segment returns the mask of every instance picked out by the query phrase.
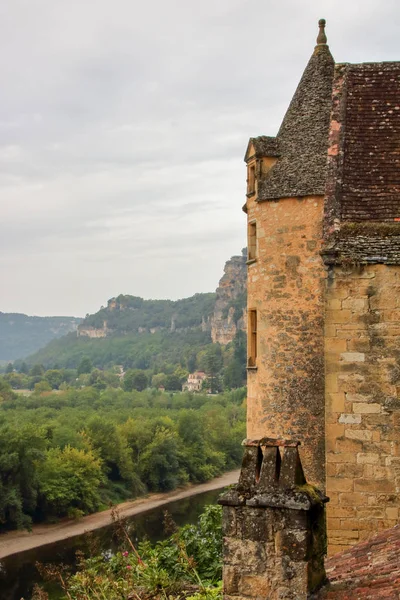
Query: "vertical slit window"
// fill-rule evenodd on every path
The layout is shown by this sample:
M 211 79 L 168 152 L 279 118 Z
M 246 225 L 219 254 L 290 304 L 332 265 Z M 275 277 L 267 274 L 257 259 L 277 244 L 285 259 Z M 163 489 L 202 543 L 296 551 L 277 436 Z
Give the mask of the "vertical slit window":
M 257 246 L 257 235 L 256 222 L 250 222 L 248 225 L 248 260 L 255 260 L 256 258 Z
M 248 315 L 248 346 L 249 350 L 248 357 L 248 367 L 255 367 L 257 358 L 257 311 L 253 309 L 250 309 Z
M 247 179 L 248 186 L 247 193 L 250 194 L 254 192 L 255 192 L 255 165 L 252 165 L 248 167 L 248 181 Z

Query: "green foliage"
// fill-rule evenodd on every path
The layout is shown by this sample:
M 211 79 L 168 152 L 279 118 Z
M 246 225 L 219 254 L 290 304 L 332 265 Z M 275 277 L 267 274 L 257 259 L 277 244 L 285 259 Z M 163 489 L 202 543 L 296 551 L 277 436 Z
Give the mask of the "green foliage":
M 82 511 L 82 513 L 95 511 L 99 508 L 100 502 L 99 487 L 103 480 L 101 462 L 92 451 L 81 450 L 67 446 L 63 448 L 52 448 L 46 451 L 45 458 L 38 471 L 39 497 L 39 508 L 48 517 L 54 516 L 58 517 L 67 515 L 72 509 Z
M 233 350 L 233 355 L 224 370 L 224 385 L 225 389 L 239 388 L 245 385 L 246 379 L 247 345 L 247 342 L 245 332 L 238 330 L 232 342 Z
M 165 383 L 164 383 L 166 391 L 177 391 L 182 389 L 182 385 L 181 380 L 177 374 L 170 374 L 165 377 Z
M 203 368 L 207 376 L 207 378 L 204 383 L 205 389 L 209 389 L 213 394 L 221 391 L 221 373 L 223 365 L 223 361 L 222 352 L 220 344 L 212 344 L 207 350 L 203 359 Z
M 131 390 L 143 391 L 147 387 L 148 383 L 148 378 L 145 372 L 141 370 L 136 369 L 136 370 L 129 369 L 125 374 L 123 382 L 123 386 L 126 391 L 133 391 Z
M 241 456 L 241 442 L 245 435 L 244 389 L 212 397 L 182 393 L 163 393 L 154 389 L 128 392 L 118 388 L 99 389 L 96 385 L 80 388 L 67 387 L 51 392 L 46 376 L 36 386 L 35 392 L 29 396 L 16 395 L 5 378 L 0 377 L 0 523 L 0 529 L 26 526 L 32 519 L 36 522 L 69 514 L 96 510 L 97 506 L 134 497 L 146 491 L 165 491 L 187 482 L 201 482 L 239 465 Z M 79 377 L 91 378 L 94 372 Z M 48 391 L 40 392 L 44 386 Z
M 202 318 L 206 318 L 213 312 L 215 300 L 215 294 L 209 293 L 207 294 L 197 294 L 191 297 L 176 301 L 166 300 L 145 300 L 139 297 L 124 295 L 109 300 L 107 307 L 92 315 L 88 315 L 83 322 L 84 325 L 100 328 L 107 322 L 107 327 L 117 333 L 136 332 L 141 328 L 147 329 L 160 327 L 169 329 L 173 320 L 176 328 L 183 328 L 201 326 Z
M 85 356 L 86 357 L 83 357 L 79 364 L 77 368 L 77 374 L 79 375 L 91 373 L 93 366 L 91 359 L 89 357 Z
M 173 489 L 179 485 L 188 481 L 188 476 L 185 472 L 182 467 L 180 444 L 180 440 L 176 432 L 168 429 L 164 427 L 160 427 L 156 432 L 152 440 L 141 455 L 140 466 L 140 470 L 141 478 L 147 483 L 148 487 L 151 491 L 168 491 Z
M 98 556 L 82 559 L 77 573 L 68 576 L 56 567 L 48 569 L 53 579 L 60 583 L 67 597 L 71 600 L 79 600 L 93 598 L 103 598 L 109 600 L 121 600 L 130 597 L 145 600 L 156 599 L 185 600 L 222 600 L 222 543 L 221 508 L 217 506 L 207 506 L 197 525 L 186 526 L 175 531 L 167 540 L 156 543 L 142 542 L 135 548 L 122 522 L 117 522 L 117 531 L 121 534 L 124 541 L 120 551 L 110 556 Z M 38 590 L 36 598 L 43 598 Z
M 52 389 L 58 389 L 61 384 L 64 380 L 64 376 L 62 372 L 61 371 L 56 369 L 46 371 L 44 376 L 47 381 Z
M 32 377 L 40 377 L 44 375 L 44 372 L 45 370 L 42 364 L 37 364 L 36 362 L 30 370 L 29 375 Z
M 70 334 L 59 340 L 55 340 L 33 356 L 28 359 L 30 363 L 40 361 L 48 367 L 53 367 L 55 360 L 62 367 L 69 369 L 76 369 L 84 357 L 88 357 L 97 368 L 103 369 L 115 365 L 123 365 L 125 369 L 138 369 L 145 370 L 151 367 L 154 373 L 161 372 L 172 373 L 178 365 L 186 365 L 186 357 L 192 353 L 196 355 L 211 343 L 210 333 L 197 329 L 185 331 L 157 331 L 153 334 L 149 333 L 128 333 L 122 336 L 112 336 L 100 339 L 91 339 Z M 170 369 L 166 369 L 167 365 L 171 365 Z
M 0 403 L 2 402 L 14 400 L 17 398 L 16 394 L 13 392 L 9 383 L 5 378 L 0 378 Z
M 48 392 L 52 390 L 51 386 L 48 381 L 43 379 L 37 383 L 34 384 L 34 393 L 36 394 L 40 394 L 44 392 Z
M 20 365 L 18 371 L 22 374 L 28 374 L 29 370 L 27 363 L 24 360 Z
M 35 425 L 26 424 L 22 426 L 17 425 L 0 425 L 0 530 L 7 528 L 14 528 L 29 527 L 36 507 L 38 486 L 37 475 L 38 468 L 43 462 L 46 443 L 44 432 L 37 429 Z

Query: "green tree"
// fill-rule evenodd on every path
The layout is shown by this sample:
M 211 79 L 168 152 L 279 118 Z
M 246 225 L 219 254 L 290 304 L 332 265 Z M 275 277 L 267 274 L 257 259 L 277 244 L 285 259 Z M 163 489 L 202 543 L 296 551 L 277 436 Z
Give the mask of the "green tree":
M 0 530 L 7 528 L 20 528 L 29 526 L 36 507 L 38 486 L 37 477 L 38 467 L 43 460 L 46 441 L 43 432 L 34 425 L 21 425 L 16 426 L 6 426 L 0 427 Z
M 207 376 L 206 387 L 211 389 L 211 393 L 217 393 L 221 388 L 220 374 L 223 366 L 222 352 L 220 344 L 212 344 L 208 348 L 204 357 L 204 369 Z
M 46 371 L 44 376 L 46 381 L 48 382 L 51 387 L 51 389 L 58 389 L 64 379 L 63 374 L 60 370 L 53 369 L 51 370 Z
M 159 428 L 156 432 L 152 441 L 146 448 L 142 454 L 139 468 L 141 477 L 151 491 L 167 491 L 173 489 L 180 484 L 187 481 L 187 476 L 181 466 L 182 456 L 178 437 L 176 432 L 163 428 Z
M 13 389 L 22 389 L 28 385 L 28 382 L 27 377 L 20 373 L 14 372 L 13 372 L 6 375 L 5 374 L 5 379 L 6 379 Z
M 85 512 L 93 512 L 99 508 L 100 500 L 99 488 L 104 478 L 102 473 L 101 462 L 92 452 L 66 446 L 64 449 L 56 448 L 49 449 L 46 453 L 45 459 L 38 473 L 40 500 L 42 510 L 48 515 L 63 516 L 73 509 Z
M 223 381 L 224 379 L 224 387 L 228 389 L 233 389 L 242 387 L 244 382 L 243 379 L 243 365 L 236 359 L 232 359 L 229 363 L 226 369 L 225 367 Z
M 91 373 L 93 366 L 91 359 L 88 357 L 83 357 L 78 367 L 77 372 L 78 375 L 87 374 Z
M 6 374 L 12 373 L 14 369 L 13 365 L 10 361 L 7 365 L 6 370 Z
M 123 386 L 125 391 L 130 391 L 134 390 L 141 391 L 147 387 L 148 383 L 148 377 L 144 371 L 138 370 L 129 369 L 125 374 L 123 382 Z
M 195 371 L 197 362 L 196 355 L 195 353 L 190 353 L 187 359 L 187 369 L 189 373 L 191 373 Z
M 163 387 L 161 386 L 165 387 L 165 381 L 166 377 L 165 373 L 158 373 L 154 375 L 153 376 L 151 382 L 152 387 L 156 388 Z
M 47 380 L 43 379 L 43 380 L 37 383 L 35 383 L 34 388 L 34 393 L 36 394 L 40 394 L 44 392 L 48 392 L 52 390 L 51 386 Z
M 11 387 L 9 383 L 2 377 L 0 377 L 0 403 L 3 401 L 10 401 L 15 400 L 17 399 L 17 395 L 13 392 Z
M 136 371 L 134 376 L 133 379 L 133 388 L 138 391 L 142 391 L 147 387 L 148 383 L 148 378 L 145 372 L 143 371 Z
M 131 450 L 128 447 L 126 440 L 119 432 L 115 424 L 99 417 L 94 417 L 89 422 L 85 430 L 92 446 L 103 461 L 103 469 L 108 478 L 115 481 L 123 480 L 132 485 L 134 492 L 137 481 L 135 468 L 133 463 Z
M 180 391 L 182 388 L 182 386 L 180 378 L 175 374 L 170 374 L 165 377 L 165 389 L 168 391 Z
M 42 364 L 34 364 L 29 373 L 30 376 L 33 377 L 42 377 L 44 374 L 45 370 Z
M 20 365 L 19 372 L 23 374 L 27 374 L 29 373 L 29 369 L 27 364 L 24 360 Z
M 89 380 L 89 384 L 98 390 L 102 390 L 106 389 L 107 385 L 107 383 L 104 372 L 99 370 L 100 369 L 93 369 L 93 370 L 90 375 Z

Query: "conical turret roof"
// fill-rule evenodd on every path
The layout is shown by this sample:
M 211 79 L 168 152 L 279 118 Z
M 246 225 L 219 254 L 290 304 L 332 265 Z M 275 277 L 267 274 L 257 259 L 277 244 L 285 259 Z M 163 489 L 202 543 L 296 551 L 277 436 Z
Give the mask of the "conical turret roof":
M 317 40 L 317 44 L 305 70 L 284 118 L 277 136 L 280 157 L 269 172 L 267 177 L 258 185 L 258 200 L 265 200 L 290 197 L 324 194 L 330 113 L 332 104 L 332 86 L 335 64 L 326 41 L 324 29 L 325 21 L 319 20 L 320 31 Z

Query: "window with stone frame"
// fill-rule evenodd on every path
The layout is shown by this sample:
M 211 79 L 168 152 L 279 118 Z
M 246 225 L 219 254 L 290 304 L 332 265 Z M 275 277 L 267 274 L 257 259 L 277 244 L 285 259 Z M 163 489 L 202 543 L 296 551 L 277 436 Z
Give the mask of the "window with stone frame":
M 255 171 L 256 167 L 254 163 L 248 166 L 247 188 L 247 195 L 251 195 L 255 193 L 255 181 L 256 183 Z

